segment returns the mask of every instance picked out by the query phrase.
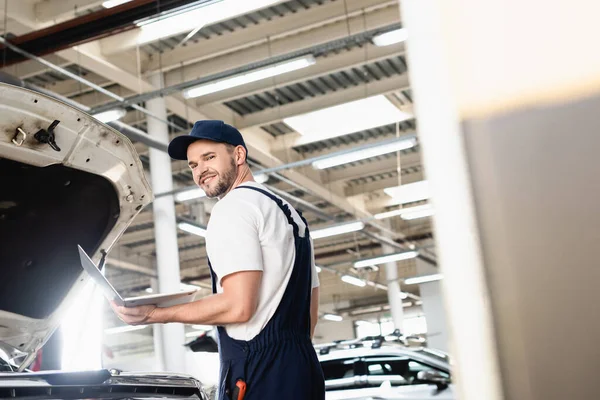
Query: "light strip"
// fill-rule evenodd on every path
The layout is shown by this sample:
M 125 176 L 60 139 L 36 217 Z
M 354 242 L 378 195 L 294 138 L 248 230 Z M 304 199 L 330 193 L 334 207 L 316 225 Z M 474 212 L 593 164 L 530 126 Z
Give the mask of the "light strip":
M 137 38 L 137 43 L 142 44 L 151 42 L 160 39 L 188 32 L 219 21 L 228 20 L 240 15 L 246 14 L 261 8 L 267 7 L 279 1 L 279 0 L 223 0 L 178 10 L 161 15 L 155 18 L 147 19 L 141 21 L 135 24 L 142 30 Z
M 413 207 L 403 208 L 377 214 L 374 215 L 374 218 L 379 220 L 393 217 L 398 216 L 403 216 L 409 214 L 418 213 L 431 210 L 433 213 L 433 207 L 429 204 L 426 204 Z
M 315 266 L 317 273 L 321 273 L 322 272 L 322 268 L 318 266 Z
M 334 226 L 333 226 L 316 230 L 311 232 L 311 237 L 314 239 L 318 239 L 331 236 L 349 233 L 361 230 L 364 228 L 364 223 L 360 221 L 353 222 Z
M 194 98 L 221 91 L 246 84 L 286 73 L 308 67 L 316 63 L 316 61 L 312 55 L 308 55 L 263 68 L 258 69 L 242 74 L 194 87 L 185 90 L 182 95 L 186 98 Z
M 189 223 L 183 222 L 181 222 L 177 224 L 178 228 L 191 234 L 197 235 L 198 236 L 205 237 L 206 235 L 206 231 L 205 229 L 198 226 L 193 225 Z
M 109 335 L 134 331 L 141 330 L 147 327 L 149 325 L 140 325 L 136 326 L 122 326 L 105 329 L 104 332 L 105 334 Z
M 343 275 L 340 279 L 346 283 L 351 284 L 355 286 L 361 287 L 365 287 L 367 284 L 364 280 L 348 275 Z
M 339 322 L 343 320 L 343 317 L 339 315 L 333 314 L 324 314 L 323 317 L 323 319 L 336 322 Z
M 435 213 L 433 208 L 430 208 L 432 209 L 417 211 L 413 212 L 404 214 L 401 218 L 405 220 L 412 220 L 427 217 L 433 216 Z
M 429 182 L 426 180 L 416 182 L 393 187 L 385 188 L 384 191 L 387 195 L 392 197 L 393 203 L 402 204 L 425 200 L 430 197 Z
M 409 285 L 426 283 L 436 281 L 443 279 L 443 275 L 441 274 L 433 274 L 431 275 L 427 275 L 410 278 L 404 280 L 404 284 Z
M 376 46 L 381 47 L 387 46 L 398 43 L 406 41 L 408 37 L 408 31 L 403 28 L 395 30 L 378 35 L 373 38 L 373 42 Z
M 193 189 L 192 189 L 177 193 L 174 196 L 174 200 L 178 202 L 182 202 L 195 199 L 201 198 L 206 196 L 205 192 L 201 189 L 199 188 L 195 188 Z
M 102 6 L 105 8 L 112 8 L 129 2 L 133 0 L 107 0 L 102 3 Z
M 369 259 L 358 261 L 354 263 L 354 268 L 362 268 L 370 266 L 375 265 L 405 260 L 417 257 L 418 252 L 414 251 L 409 251 L 405 252 L 386 255 Z
M 254 174 L 254 179 L 257 183 L 262 184 L 268 181 L 269 177 L 267 174 L 264 174 L 260 173 L 255 175 Z
M 414 147 L 417 142 L 415 138 L 410 138 L 380 145 L 343 154 L 319 160 L 312 163 L 312 166 L 317 169 L 324 169 L 361 160 L 371 158 L 390 153 L 408 149 Z
M 109 110 L 96 114 L 93 115 L 93 117 L 100 121 L 104 123 L 106 123 L 117 120 L 125 116 L 126 114 L 126 110 L 121 108 L 116 108 L 118 109 L 113 109 Z
M 304 114 L 283 119 L 283 122 L 299 133 L 303 135 L 302 139 L 303 143 L 307 143 L 329 139 L 394 123 L 412 118 L 412 114 L 406 113 L 400 110 L 383 95 L 377 95 Z

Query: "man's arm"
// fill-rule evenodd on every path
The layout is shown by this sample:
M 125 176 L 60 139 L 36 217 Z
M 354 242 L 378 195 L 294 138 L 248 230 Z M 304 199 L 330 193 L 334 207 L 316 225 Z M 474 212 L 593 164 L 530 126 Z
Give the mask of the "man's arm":
M 223 293 L 212 295 L 191 303 L 162 308 L 151 306 L 145 306 L 130 308 L 113 306 L 119 317 L 128 324 L 170 323 L 175 322 L 189 324 L 222 325 L 244 323 L 251 319 L 255 312 L 258 304 L 259 289 L 262 277 L 262 271 L 241 271 L 224 277 L 222 281 Z
M 319 296 L 319 286 L 312 289 L 310 309 L 310 317 L 311 323 L 310 336 L 312 340 L 318 319 Z

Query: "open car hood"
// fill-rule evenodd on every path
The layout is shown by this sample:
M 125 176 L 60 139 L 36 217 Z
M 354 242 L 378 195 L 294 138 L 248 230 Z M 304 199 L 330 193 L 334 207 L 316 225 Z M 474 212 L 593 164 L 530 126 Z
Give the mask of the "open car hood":
M 57 327 L 70 304 L 76 301 L 87 280 L 80 263 L 77 247 L 79 243 L 97 264 L 104 252 L 108 252 L 142 208 L 152 201 L 152 194 L 138 156 L 132 144 L 125 136 L 90 116 L 64 103 L 36 92 L 0 83 L 0 343 L 4 350 L 11 347 L 31 356 L 43 345 Z M 53 132 L 56 145 L 50 139 Z

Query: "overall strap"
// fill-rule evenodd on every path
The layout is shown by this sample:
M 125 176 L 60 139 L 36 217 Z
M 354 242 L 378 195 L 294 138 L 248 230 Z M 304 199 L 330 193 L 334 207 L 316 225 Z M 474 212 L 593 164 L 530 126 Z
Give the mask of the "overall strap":
M 283 201 L 278 197 L 267 191 L 260 188 L 249 186 L 239 186 L 234 189 L 241 189 L 241 188 L 253 190 L 261 193 L 268 197 L 275 202 L 285 215 L 287 219 L 289 224 L 292 225 L 295 236 L 298 236 L 299 228 L 292 216 L 291 211 L 288 205 L 283 203 Z M 305 224 L 307 228 L 308 226 L 303 217 L 301 217 Z

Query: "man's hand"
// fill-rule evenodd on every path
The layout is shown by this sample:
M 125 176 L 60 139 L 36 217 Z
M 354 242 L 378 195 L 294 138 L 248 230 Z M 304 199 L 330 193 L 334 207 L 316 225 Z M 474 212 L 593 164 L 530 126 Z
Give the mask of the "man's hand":
M 127 324 L 132 325 L 139 325 L 153 323 L 157 321 L 152 321 L 152 318 L 156 311 L 157 307 L 154 305 L 148 305 L 136 307 L 127 307 L 119 306 L 115 303 L 111 301 L 111 306 L 116 314 L 121 320 Z

